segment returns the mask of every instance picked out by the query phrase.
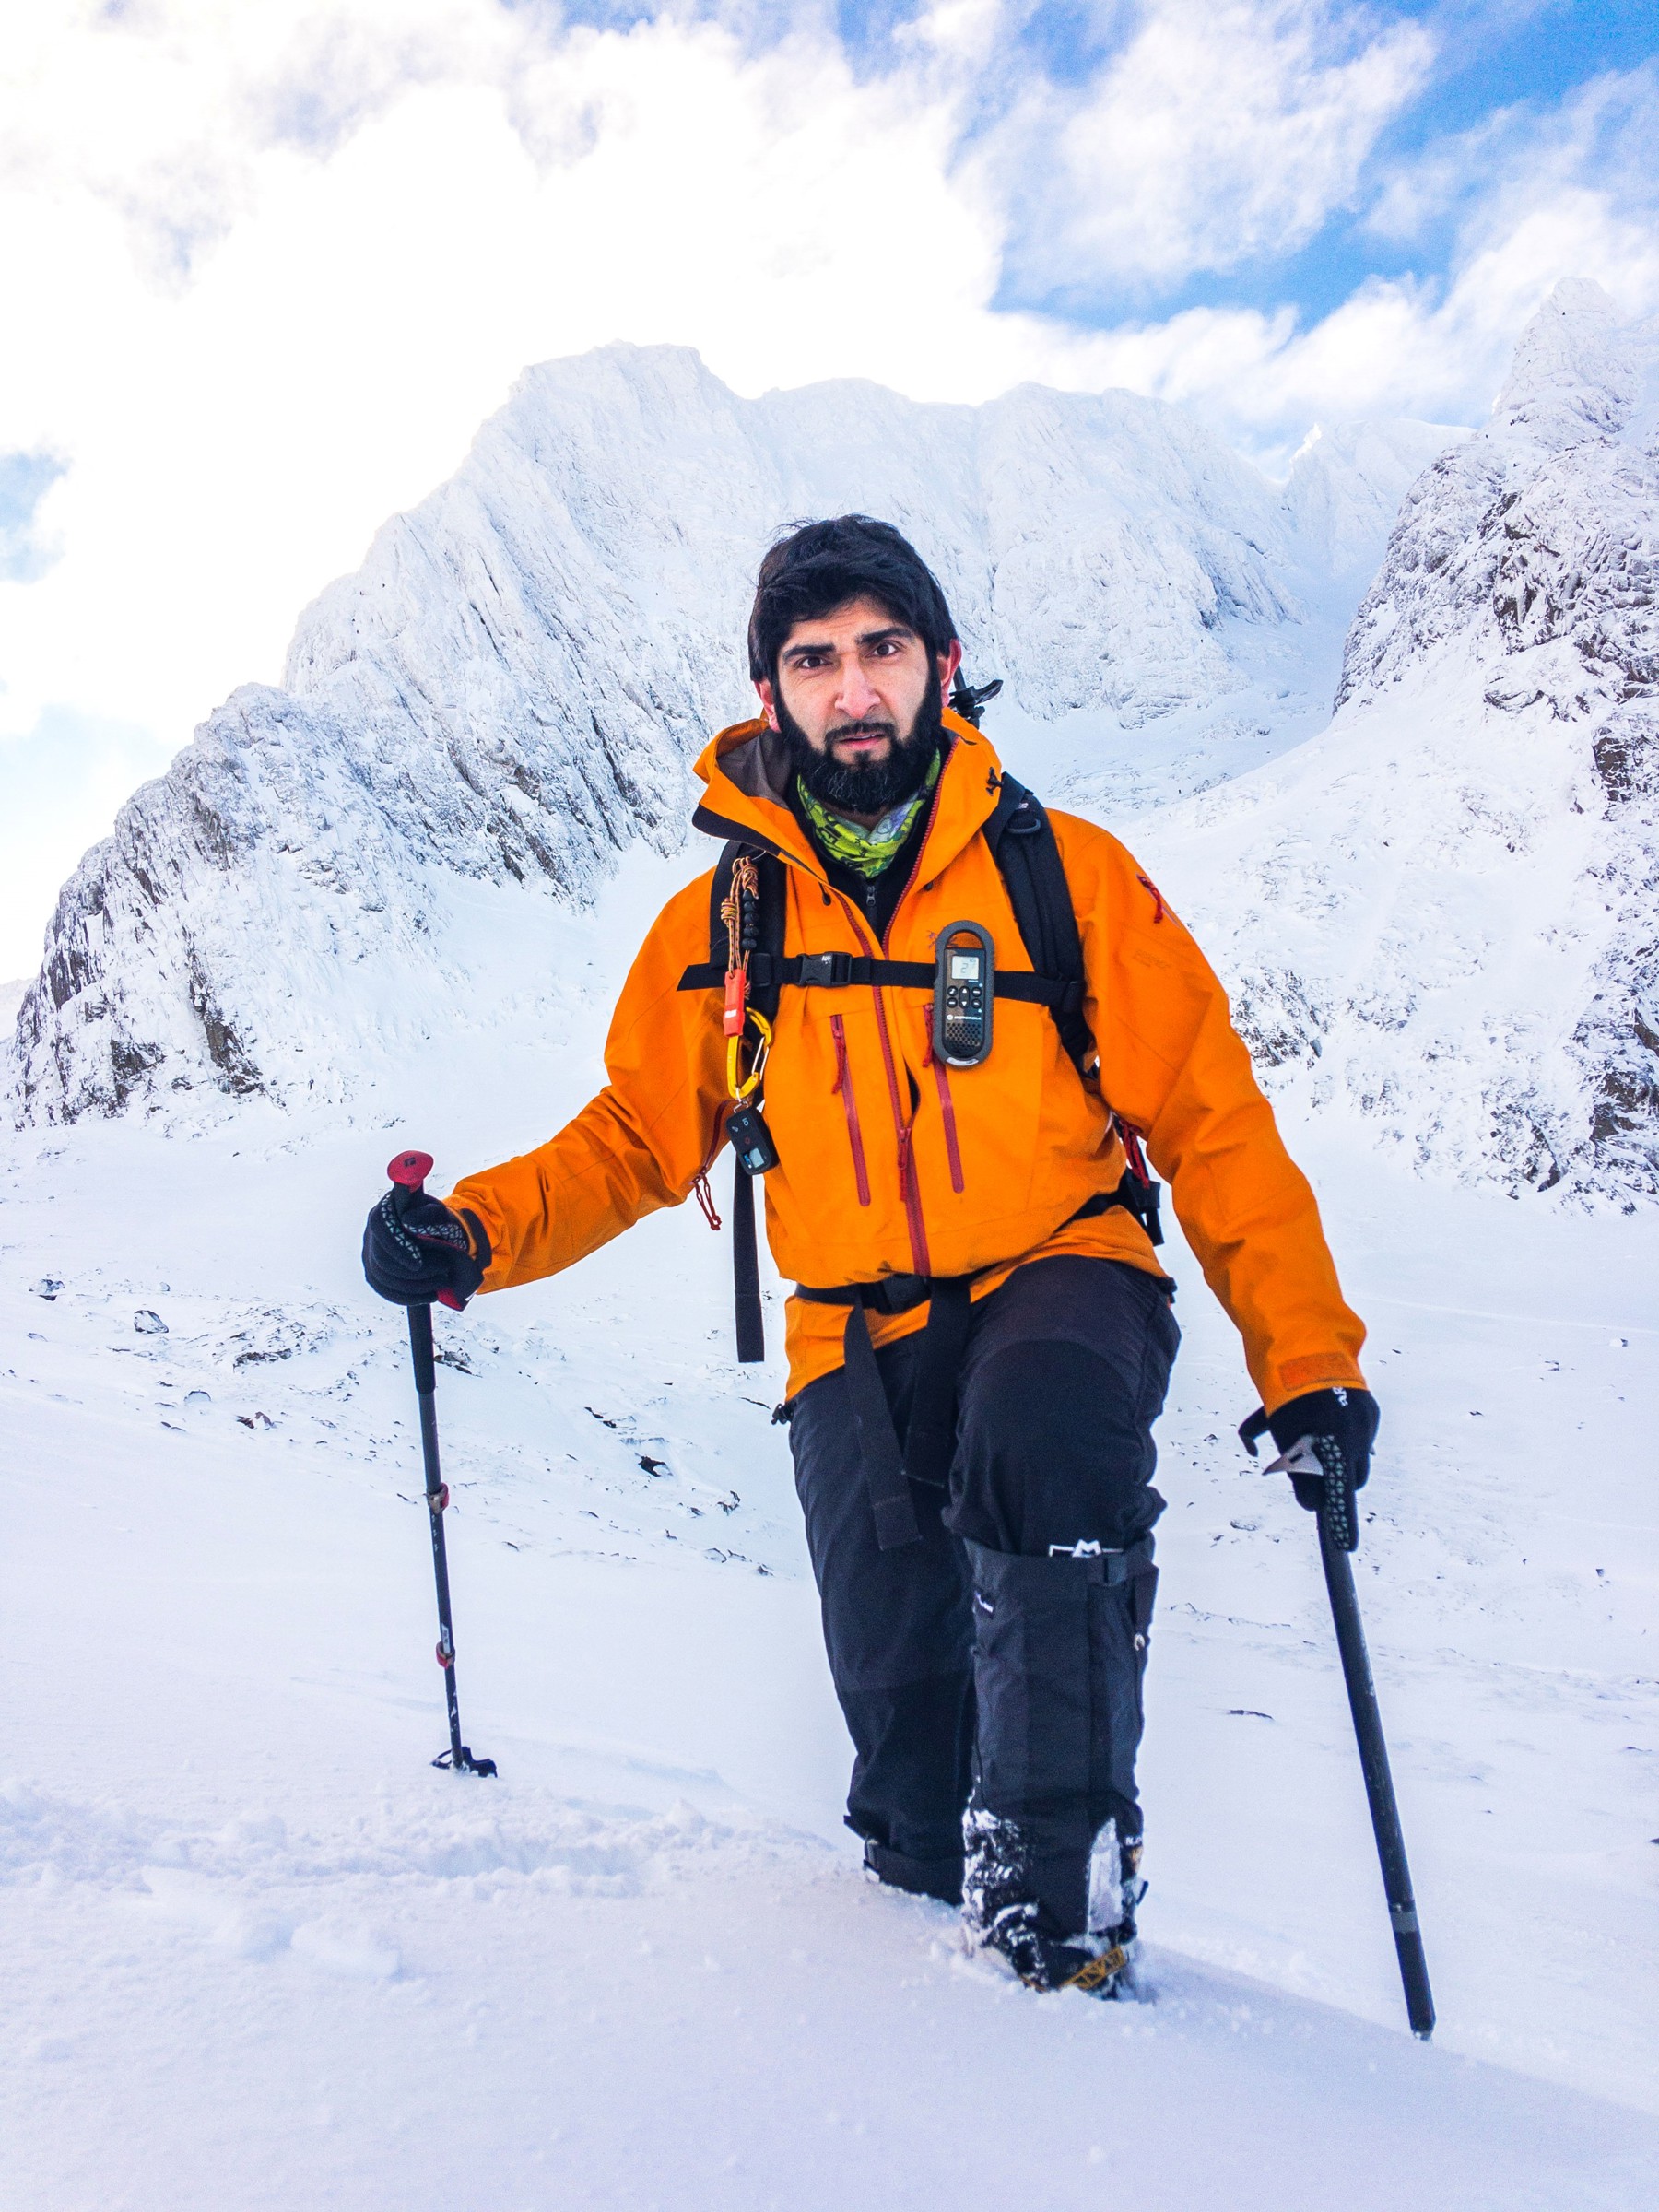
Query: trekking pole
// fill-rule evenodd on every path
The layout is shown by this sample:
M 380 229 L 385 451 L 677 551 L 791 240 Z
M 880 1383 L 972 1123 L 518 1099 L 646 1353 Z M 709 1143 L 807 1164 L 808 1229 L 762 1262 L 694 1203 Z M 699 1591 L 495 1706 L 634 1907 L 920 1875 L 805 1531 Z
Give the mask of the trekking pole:
M 448 1486 L 441 1479 L 435 1406 L 435 1359 L 430 1303 L 407 1308 L 409 1336 L 418 1408 L 440 1630 L 436 1656 L 444 1677 L 451 1747 L 430 1763 L 437 1767 L 485 1776 L 495 1776 L 498 1768 L 492 1759 L 477 1759 L 463 1742 L 459 1720 L 454 1647 L 443 1515 L 449 1504 Z M 419 1194 L 433 1164 L 431 1156 L 413 1150 L 396 1157 L 388 1167 L 390 1181 L 413 1194 Z M 459 1301 L 441 1292 L 441 1301 L 456 1307 Z
M 1410 2026 L 1418 2040 L 1429 2041 L 1435 2024 L 1435 2011 L 1380 1711 L 1359 1609 L 1350 1556 L 1358 1545 L 1358 1527 L 1341 1453 L 1333 1438 L 1305 1438 L 1266 1469 L 1318 1481 L 1322 1487 L 1318 1523 L 1321 1555 L 1370 1808 Z

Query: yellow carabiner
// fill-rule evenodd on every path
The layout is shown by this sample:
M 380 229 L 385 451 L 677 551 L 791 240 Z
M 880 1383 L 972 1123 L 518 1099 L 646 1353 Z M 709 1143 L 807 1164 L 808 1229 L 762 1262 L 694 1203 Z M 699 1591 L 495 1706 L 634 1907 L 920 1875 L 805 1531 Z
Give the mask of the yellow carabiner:
M 767 1018 L 752 1006 L 748 1010 L 748 1018 L 759 1034 L 759 1043 L 750 1071 L 750 1085 L 759 1081 L 766 1066 L 772 1042 L 772 1029 Z
M 741 1037 L 733 1037 L 727 1041 L 727 1071 L 728 1089 L 733 1100 L 739 1104 L 747 1102 L 759 1087 L 770 1053 L 772 1038 L 771 1027 L 766 1018 L 751 1007 L 747 1017 L 759 1033 L 759 1039 L 748 1074 L 745 1078 L 740 1072 L 740 1057 Z

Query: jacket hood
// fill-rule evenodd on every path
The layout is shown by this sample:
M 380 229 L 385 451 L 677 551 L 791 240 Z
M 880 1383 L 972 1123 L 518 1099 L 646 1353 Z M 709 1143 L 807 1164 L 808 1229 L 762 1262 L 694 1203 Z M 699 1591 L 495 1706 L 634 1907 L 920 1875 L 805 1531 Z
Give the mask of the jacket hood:
M 787 803 L 790 760 L 784 741 L 759 717 L 723 729 L 709 743 L 693 766 L 707 789 L 692 818 L 694 827 L 724 841 L 735 837 L 755 839 L 821 877 L 823 863 Z M 946 709 L 941 721 L 948 741 L 922 855 L 927 873 L 935 873 L 961 852 L 994 811 L 1001 775 L 1000 761 L 986 737 L 953 712 Z

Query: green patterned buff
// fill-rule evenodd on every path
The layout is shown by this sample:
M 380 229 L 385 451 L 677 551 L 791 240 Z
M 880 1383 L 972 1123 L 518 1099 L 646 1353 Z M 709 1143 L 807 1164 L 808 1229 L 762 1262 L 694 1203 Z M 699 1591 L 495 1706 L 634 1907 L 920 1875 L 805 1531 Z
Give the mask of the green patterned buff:
M 922 792 L 891 810 L 869 829 L 830 810 L 808 789 L 797 774 L 794 790 L 820 844 L 831 859 L 871 880 L 884 872 L 909 837 L 918 814 L 939 780 L 942 758 L 935 750 Z

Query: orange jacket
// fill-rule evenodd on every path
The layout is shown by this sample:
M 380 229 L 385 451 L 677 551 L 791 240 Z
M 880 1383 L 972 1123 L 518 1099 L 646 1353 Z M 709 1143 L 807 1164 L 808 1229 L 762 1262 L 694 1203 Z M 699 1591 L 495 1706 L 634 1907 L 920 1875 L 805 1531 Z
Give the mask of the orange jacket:
M 1286 1152 L 1218 982 L 1193 939 L 1116 838 L 1077 817 L 1052 818 L 1083 937 L 1087 1018 L 1100 1053 L 1099 1092 L 1081 1082 L 1045 1007 L 998 998 L 990 1057 L 971 1070 L 947 1070 L 932 1054 L 929 994 L 896 988 L 784 988 L 765 1080 L 765 1114 L 781 1162 L 764 1180 L 769 1245 L 784 1277 L 823 1288 L 898 1274 L 982 1275 L 974 1295 L 985 1295 L 1022 1261 L 1068 1253 L 1106 1257 L 1162 1272 L 1140 1224 L 1124 1209 L 1072 1223 L 1084 1200 L 1116 1187 L 1126 1164 L 1111 1110 L 1141 1132 L 1206 1279 L 1242 1334 L 1251 1374 L 1268 1410 L 1315 1387 L 1363 1383 L 1357 1359 L 1365 1330 L 1342 1299 L 1310 1186 Z M 631 967 L 606 1040 L 607 1087 L 546 1146 L 459 1182 L 449 1202 L 477 1211 L 491 1241 L 486 1291 L 536 1279 L 569 1266 L 655 1208 L 681 1203 L 721 1147 L 728 1103 L 720 990 L 677 990 L 685 968 L 709 960 L 711 870 L 668 901 Z M 834 889 L 783 796 L 786 771 L 779 741 L 755 721 L 721 732 L 696 765 L 708 788 L 696 821 L 719 834 L 758 834 L 788 864 L 787 954 L 837 950 L 931 963 L 936 930 L 968 917 L 990 931 L 998 971 L 1030 968 L 998 867 L 979 830 L 996 803 L 997 762 L 986 737 L 949 713 L 950 746 L 917 864 L 879 948 L 855 906 Z M 790 1299 L 787 1332 L 790 1394 L 841 1364 L 845 1309 Z M 868 1320 L 877 1345 L 923 1326 L 926 1306 Z

